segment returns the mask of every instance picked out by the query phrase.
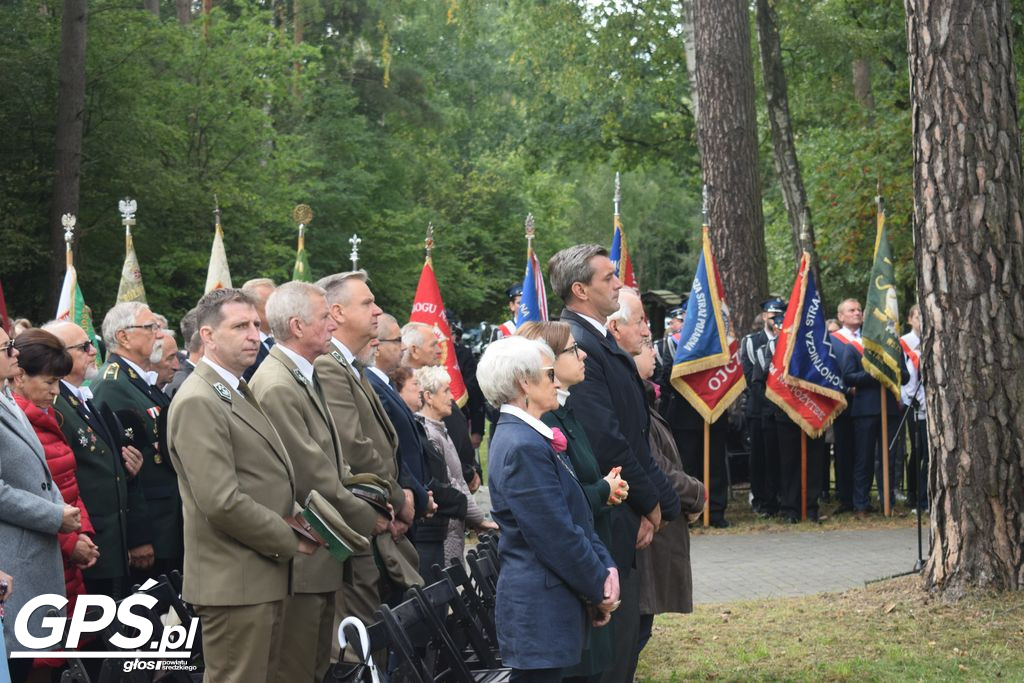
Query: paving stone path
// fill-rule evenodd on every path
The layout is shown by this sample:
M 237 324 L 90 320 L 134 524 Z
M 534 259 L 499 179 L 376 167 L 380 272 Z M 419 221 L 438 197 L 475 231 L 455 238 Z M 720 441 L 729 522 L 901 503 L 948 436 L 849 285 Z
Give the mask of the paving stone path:
M 888 577 L 911 570 L 917 559 L 916 527 L 907 529 L 804 531 L 774 533 L 691 536 L 694 603 L 713 603 L 752 598 L 807 595 L 859 587 L 870 581 Z M 923 544 L 927 552 L 927 529 L 923 529 Z

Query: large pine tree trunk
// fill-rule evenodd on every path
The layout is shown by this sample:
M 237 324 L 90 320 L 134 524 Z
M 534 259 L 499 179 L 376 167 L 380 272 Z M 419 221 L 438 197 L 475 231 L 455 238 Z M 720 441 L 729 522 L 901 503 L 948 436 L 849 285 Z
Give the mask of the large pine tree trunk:
M 682 21 L 681 28 L 687 71 L 690 83 L 691 107 L 694 120 L 698 120 L 699 112 L 699 102 L 696 89 L 696 51 L 694 25 L 694 0 L 682 0 L 680 4 Z
M 1022 214 L 1021 137 L 1018 127 L 1017 84 L 1013 60 L 1010 3 L 1006 0 L 905 0 L 913 109 L 917 269 L 925 331 L 923 354 L 932 466 L 929 479 L 934 546 L 926 568 L 927 586 L 955 599 L 971 586 L 1016 590 L 1024 588 L 1024 320 L 1024 218 Z
M 822 301 L 822 306 L 826 308 L 823 283 L 819 272 L 811 214 L 797 156 L 788 102 L 787 83 L 783 66 L 777 16 L 773 6 L 775 0 L 757 0 L 757 25 L 768 116 L 770 123 L 775 163 L 790 224 L 797 260 L 803 250 L 810 253 L 812 270 Z
M 698 137 L 705 181 L 709 188 L 711 237 L 738 334 L 746 334 L 759 310 L 758 303 L 767 293 L 768 288 L 759 172 L 753 71 L 748 8 L 744 0 L 694 0 L 696 50 L 697 94 L 699 102 Z
M 65 265 L 65 245 L 61 216 L 65 213 L 78 214 L 85 98 L 85 66 L 87 31 L 87 0 L 64 0 L 59 67 L 59 77 L 55 134 L 55 166 L 53 194 L 49 218 L 51 253 L 50 297 L 55 305 Z

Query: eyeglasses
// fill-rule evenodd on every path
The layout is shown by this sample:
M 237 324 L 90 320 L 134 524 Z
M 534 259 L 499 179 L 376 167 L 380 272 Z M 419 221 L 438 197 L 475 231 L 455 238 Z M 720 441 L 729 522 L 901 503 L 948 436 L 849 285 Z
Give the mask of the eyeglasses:
M 401 343 L 401 337 L 397 337 L 399 338 L 385 339 L 379 339 L 378 342 L 379 344 L 388 343 Z
M 14 340 L 9 340 L 0 346 L 0 350 L 5 351 L 8 358 L 13 357 L 15 352 L 15 344 Z
M 67 351 L 75 350 L 79 351 L 83 353 L 87 353 L 94 348 L 93 342 L 90 340 L 78 344 L 65 347 Z
M 143 325 L 130 325 L 125 327 L 124 329 L 142 329 L 146 330 L 151 333 L 155 333 L 161 328 L 160 324 L 154 321 Z
M 560 352 L 559 355 L 572 352 L 578 360 L 579 356 L 579 346 L 578 342 L 574 342 L 572 345 L 567 347 Z
M 554 383 L 556 375 L 554 367 L 549 366 L 547 367 L 542 367 L 541 370 L 546 371 L 546 374 L 550 382 Z

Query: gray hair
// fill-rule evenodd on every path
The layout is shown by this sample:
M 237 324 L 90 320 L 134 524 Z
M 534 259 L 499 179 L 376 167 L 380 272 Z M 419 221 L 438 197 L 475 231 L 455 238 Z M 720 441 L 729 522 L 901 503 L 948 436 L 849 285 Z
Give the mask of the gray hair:
M 103 320 L 101 331 L 104 343 L 109 351 L 120 348 L 116 338 L 118 332 L 126 329 L 135 324 L 136 319 L 141 312 L 149 309 L 148 305 L 135 301 L 118 303 L 107 312 Z
M 182 335 L 183 341 L 189 353 L 195 353 L 199 351 L 202 345 L 202 340 L 198 333 L 197 316 L 197 308 L 191 308 L 182 318 L 180 322 L 180 328 Z
M 296 281 L 291 281 L 283 284 L 275 290 L 267 300 L 266 307 L 266 317 L 273 336 L 277 342 L 285 342 L 292 338 L 290 326 L 291 319 L 297 318 L 304 323 L 311 323 L 313 315 L 313 304 L 316 296 L 326 297 L 323 288 L 311 283 Z
M 271 278 L 254 278 L 247 281 L 242 285 L 241 289 L 247 293 L 251 294 L 256 290 L 263 287 L 267 287 L 276 288 L 276 283 Z
M 165 315 L 153 312 L 154 317 L 161 327 L 166 333 L 170 332 L 169 329 L 169 322 Z
M 425 366 L 414 371 L 415 378 L 419 381 L 422 391 L 435 394 L 440 392 L 445 385 L 450 385 L 451 378 L 446 368 L 442 366 Z
M 595 271 L 590 262 L 596 256 L 608 256 L 608 249 L 596 244 L 583 244 L 564 249 L 553 255 L 548 263 L 549 280 L 555 293 L 566 303 L 572 298 L 572 285 L 576 282 L 588 284 L 592 281 Z
M 385 325 L 390 326 L 400 327 L 398 321 L 393 315 L 386 313 L 382 313 L 378 318 L 378 338 L 383 333 L 380 331 L 384 329 Z
M 368 276 L 365 270 L 359 270 L 343 272 L 323 277 L 315 284 L 325 290 L 328 303 L 331 304 L 348 305 L 351 299 L 348 284 L 350 280 L 355 279 L 364 282 L 368 282 Z
M 624 287 L 619 290 L 619 308 L 612 314 L 607 317 L 606 324 L 614 321 L 620 324 L 628 324 L 635 312 L 634 303 L 639 302 L 639 293 L 633 288 Z M 634 295 L 632 296 L 622 296 L 623 293 Z M 634 301 L 633 297 L 637 298 Z
M 520 381 L 535 381 L 540 378 L 542 367 L 541 354 L 554 363 L 554 353 L 546 343 L 541 340 L 533 340 L 517 336 L 498 339 L 487 346 L 477 366 L 476 377 L 484 396 L 491 405 L 498 407 L 514 400 L 522 394 L 520 387 Z
M 413 346 L 420 348 L 425 347 L 430 338 L 434 336 L 433 328 L 425 323 L 411 322 L 401 328 L 401 335 L 402 343 L 405 348 L 402 359 L 403 363 L 407 361 Z

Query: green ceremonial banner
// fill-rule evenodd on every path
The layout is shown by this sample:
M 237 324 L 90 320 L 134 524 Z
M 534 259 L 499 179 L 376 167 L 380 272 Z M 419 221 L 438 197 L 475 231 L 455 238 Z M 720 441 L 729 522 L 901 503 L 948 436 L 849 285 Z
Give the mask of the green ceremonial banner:
M 304 246 L 304 242 L 300 238 L 300 243 L 298 249 L 292 279 L 294 281 L 309 282 L 313 282 L 308 261 L 307 251 Z
M 899 398 L 900 388 L 902 353 L 898 331 L 899 319 L 892 258 L 886 231 L 884 210 L 878 212 L 874 258 L 864 314 L 862 337 L 864 349 L 863 368 Z

